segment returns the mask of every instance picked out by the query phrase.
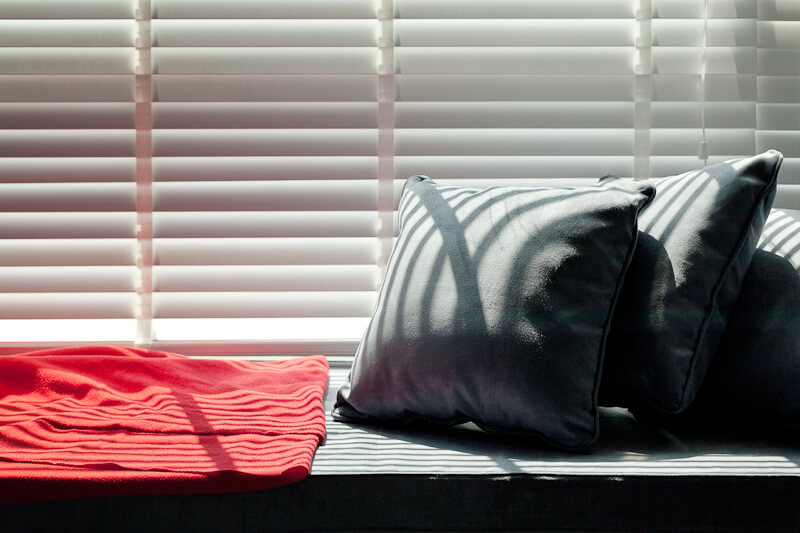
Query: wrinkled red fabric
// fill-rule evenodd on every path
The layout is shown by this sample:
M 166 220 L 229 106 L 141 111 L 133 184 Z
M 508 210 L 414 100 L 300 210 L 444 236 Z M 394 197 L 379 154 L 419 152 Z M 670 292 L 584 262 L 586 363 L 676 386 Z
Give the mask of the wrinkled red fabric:
M 108 495 L 229 492 L 267 489 L 304 479 L 309 473 L 313 455 L 325 436 L 323 397 L 328 381 L 328 362 L 322 355 L 275 362 L 192 359 L 179 354 L 113 346 L 92 346 L 39 351 L 0 357 L 0 504 Z

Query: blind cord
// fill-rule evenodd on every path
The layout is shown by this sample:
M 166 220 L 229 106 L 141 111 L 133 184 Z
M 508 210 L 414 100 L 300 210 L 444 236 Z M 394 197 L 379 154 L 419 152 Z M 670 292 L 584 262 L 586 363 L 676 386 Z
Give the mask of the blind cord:
M 706 135 L 705 112 L 706 96 L 705 98 L 706 86 L 707 52 L 708 18 L 708 0 L 704 0 L 703 26 L 702 43 L 701 69 L 699 86 L 700 108 L 701 141 L 700 141 L 698 157 L 703 161 L 704 166 L 708 164 L 708 144 Z

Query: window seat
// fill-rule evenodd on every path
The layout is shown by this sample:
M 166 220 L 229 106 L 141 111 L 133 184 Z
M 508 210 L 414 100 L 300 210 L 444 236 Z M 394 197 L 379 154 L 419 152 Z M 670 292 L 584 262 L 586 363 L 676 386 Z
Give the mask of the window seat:
M 350 425 L 331 421 L 330 412 L 338 388 L 347 374 L 347 365 L 332 364 L 326 402 L 328 417 L 327 440 L 315 456 L 310 478 L 300 483 L 262 492 L 214 495 L 146 496 L 83 499 L 0 507 L 0 528 L 4 531 L 88 531 L 92 530 L 141 531 L 470 530 L 595 529 L 621 530 L 688 529 L 795 529 L 800 526 L 800 514 L 795 499 L 800 490 L 800 453 L 795 440 L 785 436 L 751 435 L 741 432 L 710 436 L 654 428 L 640 423 L 622 409 L 604 409 L 601 414 L 601 435 L 589 454 L 573 455 L 531 441 L 488 435 L 467 426 L 449 429 L 421 427 L 411 429 Z

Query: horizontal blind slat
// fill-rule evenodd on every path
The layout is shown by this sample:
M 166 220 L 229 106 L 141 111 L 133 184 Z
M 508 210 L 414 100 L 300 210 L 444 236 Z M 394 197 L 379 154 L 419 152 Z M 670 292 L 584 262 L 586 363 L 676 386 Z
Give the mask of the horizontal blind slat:
M 774 208 L 794 209 L 800 206 L 800 184 L 792 184 L 780 185 L 779 183 L 774 204 Z M 800 158 L 795 158 L 796 160 Z
M 780 104 L 760 103 L 757 108 L 757 120 L 759 125 L 759 129 L 766 130 L 796 130 L 800 129 L 800 105 L 794 104 Z
M 188 74 L 201 75 L 224 74 L 309 74 L 317 75 L 332 74 L 370 74 L 374 72 L 376 60 L 376 54 L 374 49 L 363 47 L 350 47 L 310 48 L 303 47 L 285 48 L 263 48 L 241 47 L 235 49 L 236 61 L 231 61 L 231 50 L 223 48 L 159 48 L 153 51 L 152 57 L 153 73 L 161 75 L 181 75 Z M 4 66 L 0 56 L 0 70 Z
M 733 74 L 711 74 L 705 76 L 705 90 L 707 102 L 723 102 L 756 101 L 756 95 L 761 96 L 761 80 L 757 80 L 755 73 L 743 75 Z M 699 101 L 699 73 L 687 73 L 683 74 L 657 74 L 652 76 L 652 101 L 657 102 L 663 101 L 684 102 L 694 103 Z
M 64 129 L 71 130 L 92 129 L 127 129 L 135 127 L 135 103 L 49 103 L 43 102 L 34 104 L 20 103 L 0 103 L 0 129 Z
M 0 52 L 0 75 L 28 75 L 47 74 L 51 75 L 90 74 L 126 74 L 133 71 L 135 56 L 134 50 L 129 47 L 110 48 L 88 47 L 56 47 L 52 48 L 38 47 L 29 48 L 1 47 Z
M 285 101 L 291 102 L 306 101 L 329 102 L 333 101 L 354 102 L 367 102 L 376 100 L 377 81 L 373 75 L 296 74 L 291 76 L 246 74 L 218 76 L 208 75 L 175 75 L 153 75 L 153 93 L 156 102 L 235 102 L 246 101 L 250 102 Z M 0 98 L 4 92 L 0 90 Z
M 136 327 L 136 319 L 124 319 L 0 319 L 0 349 L 4 353 L 16 353 L 48 347 L 54 348 L 69 345 L 104 344 L 118 344 L 129 343 L 135 337 Z
M 785 153 L 792 157 L 800 157 L 800 131 L 796 130 L 792 131 L 785 130 L 781 131 L 770 131 L 760 131 L 756 132 L 756 140 L 759 147 L 768 147 L 763 150 L 771 148 Z
M 767 49 L 772 48 L 782 48 L 797 49 L 800 45 L 800 20 L 787 21 L 783 20 L 759 20 L 757 23 L 757 31 L 758 47 Z
M 767 49 L 765 50 L 758 50 L 758 74 L 766 76 L 775 75 L 783 75 L 796 76 L 800 75 L 800 49 Z M 800 31 L 800 24 L 797 29 Z
M 322 129 L 353 129 L 374 127 L 377 120 L 377 104 L 373 102 L 282 102 L 278 103 L 264 102 L 191 103 L 170 102 L 153 104 L 153 127 L 157 129 L 221 128 L 242 129 L 254 128 L 293 129 L 301 128 Z
M 131 47 L 135 45 L 135 21 L 128 20 L 5 20 L 0 19 L 0 47 L 13 46 L 52 47 Z
M 314 291 L 318 292 L 333 291 L 357 291 L 374 292 L 377 287 L 377 270 L 371 265 L 238 265 L 202 265 L 200 266 L 155 266 L 154 271 L 154 289 L 160 292 L 198 292 L 198 287 L 202 287 L 203 291 L 216 292 L 242 291 L 247 292 Z
M 758 99 L 759 103 L 791 103 L 796 104 L 800 103 L 800 77 L 796 76 L 779 76 L 759 76 L 758 81 Z
M 153 324 L 156 338 L 155 347 L 161 349 L 170 349 L 186 353 L 218 354 L 241 350 L 253 354 L 271 353 L 284 355 L 288 353 L 309 354 L 321 352 L 353 355 L 369 317 L 283 317 L 279 318 L 197 318 L 193 319 L 165 318 L 154 319 Z M 224 344 L 214 345 L 212 341 L 224 341 Z
M 136 271 L 134 266 L 114 266 L 92 267 L 83 266 L 61 267 L 31 267 L 10 267 L 0 268 L 0 292 L 7 293 L 103 292 L 121 293 L 126 292 L 134 292 L 136 288 L 134 282 Z
M 710 47 L 704 52 L 702 47 L 653 47 L 652 56 L 654 74 L 662 75 L 677 74 L 700 74 L 704 69 L 707 74 L 735 74 L 740 75 L 753 74 L 757 73 L 757 56 L 755 47 Z
M 375 214 L 371 211 L 302 211 L 298 212 L 280 211 L 275 212 L 261 211 L 201 212 L 161 212 L 154 214 L 153 225 L 154 236 L 162 238 L 241 237 L 375 237 L 377 231 Z
M 518 179 L 565 178 L 591 178 L 595 183 L 599 175 L 611 174 L 619 176 L 632 176 L 633 162 L 631 156 L 468 156 L 460 155 L 426 156 L 396 156 L 396 172 L 398 176 L 409 176 L 422 173 L 428 173 L 436 178 L 449 179 L 482 179 L 488 184 L 490 179 Z
M 703 19 L 705 11 L 705 0 L 652 0 L 652 11 L 654 18 L 691 19 Z M 745 2 L 733 0 L 708 0 L 708 17 L 713 18 L 726 18 L 730 19 L 743 18 L 755 18 L 757 14 L 757 2 Z
M 153 157 L 218 156 L 361 156 L 376 154 L 377 135 L 375 131 L 370 129 L 343 129 L 332 132 L 327 129 L 320 130 L 306 129 L 301 130 L 245 129 L 238 128 L 229 130 L 203 129 L 181 130 L 155 130 L 152 135 L 153 143 Z
M 375 156 L 246 156 L 225 157 L 205 156 L 201 158 L 195 157 L 166 157 L 162 156 L 153 160 L 153 176 L 155 181 L 219 181 L 224 179 L 247 180 L 331 180 L 374 179 L 377 165 Z
M 400 48 L 395 51 L 396 63 L 395 72 L 399 74 L 480 74 L 493 75 L 534 74 L 540 76 L 544 74 L 568 75 L 573 74 L 598 74 L 602 75 L 630 73 L 630 50 L 625 47 L 598 47 L 589 49 L 573 47 L 542 47 L 534 48 L 512 47 L 493 47 L 489 48 L 459 47 L 441 48 L 414 46 Z
M 544 128 L 632 128 L 634 123 L 634 106 L 633 102 L 504 102 L 416 102 L 411 101 L 395 103 L 395 128 L 529 128 L 533 126 Z
M 376 45 L 377 19 L 323 20 L 305 19 L 253 20 L 242 19 L 192 20 L 162 20 L 152 20 L 151 27 L 152 41 L 159 49 L 163 47 L 229 47 L 252 46 L 282 46 L 353 47 L 357 46 L 372 47 Z
M 255 18 L 300 19 L 308 18 L 333 19 L 375 18 L 375 3 L 362 0 L 338 0 L 334 2 L 327 0 L 294 0 L 287 2 L 280 0 L 227 0 L 223 3 L 216 0 L 154 0 L 152 15 L 154 19 L 242 19 Z
M 695 154 L 702 138 L 702 132 L 697 129 L 669 128 L 671 129 L 655 129 L 651 131 L 651 143 L 653 156 L 672 155 Z M 726 155 L 732 157 L 753 151 L 755 139 L 755 129 L 718 129 L 706 128 L 706 137 L 709 145 L 714 147 L 714 154 L 718 156 Z
M 652 19 L 652 46 L 702 46 L 704 35 L 708 46 L 754 46 L 758 40 L 756 28 L 751 20 L 723 19 L 708 19 L 706 25 L 701 17 L 695 20 L 677 19 Z
M 427 0 L 396 0 L 395 5 L 395 14 L 398 19 L 479 18 L 579 18 L 583 19 L 602 18 L 633 18 L 633 2 L 625 0 L 560 0 L 556 2 L 531 2 L 527 0 L 497 0 L 490 2 L 479 0 L 440 0 L 434 3 Z
M 752 129 L 756 122 L 756 102 L 706 102 L 702 108 L 700 102 L 680 102 L 659 101 L 651 103 L 651 123 L 653 128 L 701 128 L 701 110 L 704 111 L 706 126 L 710 128 L 739 128 Z
M 631 18 L 590 20 L 584 19 L 548 19 L 520 18 L 518 19 L 456 19 L 410 20 L 398 19 L 394 21 L 394 39 L 401 47 L 409 43 L 419 47 L 479 46 L 492 47 L 510 46 L 517 47 L 547 47 L 560 46 L 580 48 L 597 46 L 604 47 L 633 45 L 633 28 L 634 22 Z
M 263 181 L 179 182 L 158 182 L 153 184 L 153 205 L 155 211 L 342 211 L 376 210 L 375 192 L 376 186 L 374 182 L 363 180 L 346 180 L 325 181 L 297 180 L 295 181 Z
M 1 157 L 0 162 L 0 183 L 12 183 L 16 182 L 25 183 L 46 182 L 50 183 L 65 182 L 135 182 L 136 164 L 134 158 L 114 157 L 93 158 L 89 157 L 67 157 L 23 158 Z
M 4 209 L 0 214 L 0 239 L 43 239 L 136 238 L 136 217 L 134 212 L 89 212 L 85 210 L 70 213 L 66 212 L 16 212 Z M 57 217 L 58 223 L 54 223 L 54 217 Z
M 135 102 L 135 96 L 134 75 L 64 75 L 6 75 L 0 76 L 0 102 Z
M 795 0 L 771 0 L 767 1 L 758 2 L 757 7 L 758 17 L 764 19 L 794 21 L 800 21 L 800 6 Z
M 0 130 L 0 157 L 135 157 L 136 139 L 135 130 L 82 130 Z
M 3 295 L 4 305 L 0 307 L 0 319 L 112 319 L 135 318 L 135 294 L 131 292 L 112 293 L 108 292 L 96 293 L 60 293 L 51 292 L 47 293 L 7 293 Z
M 434 74 L 427 75 L 403 74 L 395 75 L 397 101 L 580 101 L 584 102 L 605 101 L 631 101 L 633 97 L 633 73 L 629 75 L 544 75 L 496 74 L 489 76 L 469 74 L 458 75 Z
M 154 319 L 165 318 L 279 318 L 302 317 L 339 317 L 368 316 L 374 307 L 376 296 L 374 291 L 343 292 L 339 291 L 311 292 L 261 292 L 255 291 L 220 292 L 205 292 L 201 293 L 181 292 L 177 293 L 163 292 L 154 293 L 153 306 Z
M 0 18 L 9 19 L 134 19 L 136 2 L 132 0 L 70 0 L 66 2 L 62 0 L 4 0 L 0 5 Z
M 375 238 L 337 237 L 332 238 L 158 238 L 154 243 L 154 265 L 318 265 L 331 264 L 356 265 L 375 265 Z
M 397 156 L 416 155 L 436 155 L 440 154 L 455 155 L 536 155 L 545 156 L 568 155 L 590 155 L 603 156 L 626 155 L 632 153 L 633 140 L 630 129 L 572 129 L 566 128 L 550 129 L 546 128 L 532 129 L 528 128 L 502 129 L 396 129 L 395 134 L 395 147 Z
M 93 239 L 23 239 L 0 240 L 0 266 L 97 266 L 136 265 L 136 248 L 134 239 L 121 238 Z
M 47 211 L 51 212 L 122 211 L 136 212 L 136 192 L 135 185 L 130 183 L 57 183 L 35 183 L 33 184 L 0 184 L 0 210 L 7 212 Z

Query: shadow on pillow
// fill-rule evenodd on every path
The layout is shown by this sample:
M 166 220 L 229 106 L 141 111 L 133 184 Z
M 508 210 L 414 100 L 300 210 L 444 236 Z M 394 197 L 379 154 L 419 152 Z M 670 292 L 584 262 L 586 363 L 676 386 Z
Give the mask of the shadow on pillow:
M 376 309 L 354 359 L 348 382 L 340 389 L 334 411 L 335 420 L 402 423 L 417 420 L 446 424 L 473 421 L 485 430 L 540 437 L 550 443 L 572 450 L 585 450 L 597 436 L 597 393 L 606 336 L 618 292 L 635 245 L 637 213 L 653 194 L 651 185 L 632 182 L 580 188 L 504 188 L 472 189 L 441 185 L 420 176 L 408 179 L 399 206 L 401 230 L 389 262 Z

